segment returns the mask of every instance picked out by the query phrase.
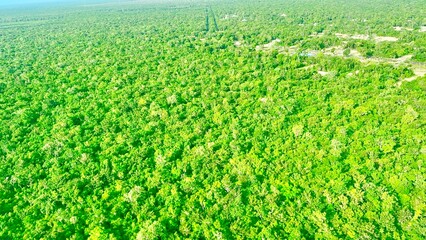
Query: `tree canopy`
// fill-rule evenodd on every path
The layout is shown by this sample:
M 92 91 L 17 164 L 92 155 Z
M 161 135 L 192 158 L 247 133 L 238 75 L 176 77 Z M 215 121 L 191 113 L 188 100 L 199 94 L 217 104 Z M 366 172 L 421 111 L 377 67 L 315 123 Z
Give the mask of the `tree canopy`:
M 425 164 L 426 148 L 425 5 L 423 0 L 370 1 L 366 0 L 248 1 L 208 1 L 217 19 L 218 31 L 213 27 L 205 31 L 205 2 L 182 2 L 76 5 L 62 8 L 0 11 L 0 239 L 185 239 L 245 239 L 249 238 L 284 239 L 424 239 L 426 235 L 426 171 Z

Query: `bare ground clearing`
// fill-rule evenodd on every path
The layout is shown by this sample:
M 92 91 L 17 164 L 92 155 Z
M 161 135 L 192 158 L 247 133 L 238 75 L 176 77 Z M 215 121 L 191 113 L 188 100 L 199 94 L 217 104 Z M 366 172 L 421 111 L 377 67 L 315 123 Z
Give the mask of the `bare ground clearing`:
M 366 40 L 373 40 L 377 43 L 380 42 L 384 42 L 386 41 L 391 42 L 395 42 L 399 40 L 398 38 L 389 36 L 372 36 L 363 34 L 359 34 L 351 35 L 349 34 L 335 33 L 335 36 L 339 38 L 346 39 Z
M 302 53 L 298 45 L 292 46 L 277 46 L 277 42 L 278 43 L 282 41 L 279 39 L 275 39 L 269 43 L 262 45 L 256 46 L 256 51 L 268 51 L 273 49 L 278 50 L 281 54 L 292 55 L 298 54 L 304 56 L 312 57 L 322 53 L 323 54 L 329 56 L 333 56 L 345 58 L 354 58 L 358 59 L 362 63 L 368 64 L 371 63 L 383 63 L 390 64 L 396 67 L 403 64 L 409 68 L 414 72 L 415 76 L 409 77 L 411 78 L 402 79 L 395 85 L 399 86 L 405 81 L 412 81 L 418 78 L 426 75 L 426 63 L 418 63 L 411 60 L 413 56 L 412 54 L 406 55 L 399 58 L 367 58 L 363 56 L 360 52 L 354 49 L 350 49 L 350 51 L 348 55 L 343 54 L 345 50 L 343 46 L 334 46 L 321 50 L 304 50 Z M 326 76 L 332 74 L 329 72 L 319 70 L 318 73 L 322 76 Z M 316 65 L 308 65 L 299 69 L 307 69 L 312 68 Z M 385 40 L 389 40 L 391 38 L 389 37 Z M 394 39 L 390 40 L 393 41 Z
M 409 31 L 413 31 L 414 29 L 413 28 L 409 28 L 400 26 L 396 26 L 392 28 L 396 31 L 403 31 L 404 30 Z
M 262 50 L 269 50 L 273 48 L 277 43 L 281 42 L 281 40 L 279 39 L 275 39 L 273 40 L 269 43 L 262 45 L 256 46 L 256 49 L 257 51 Z
M 408 78 L 402 79 L 398 82 L 396 84 L 397 87 L 399 87 L 401 86 L 403 82 L 410 82 L 415 80 L 420 77 L 422 77 L 426 75 L 426 65 L 424 64 L 415 64 L 412 68 L 414 75 L 414 76 Z

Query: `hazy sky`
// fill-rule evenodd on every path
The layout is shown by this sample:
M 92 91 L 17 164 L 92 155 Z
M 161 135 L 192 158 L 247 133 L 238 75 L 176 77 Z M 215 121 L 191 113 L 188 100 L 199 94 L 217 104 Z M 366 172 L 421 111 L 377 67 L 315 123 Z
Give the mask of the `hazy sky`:
M 83 3 L 81 4 L 88 3 L 93 3 L 108 2 L 112 2 L 117 1 L 115 2 L 123 1 L 123 2 L 127 0 L 0 0 L 0 6 L 12 6 L 16 5 L 17 6 L 21 6 L 30 5 L 28 6 L 43 4 L 49 4 L 74 3 Z
M 20 4 L 31 3 L 48 2 L 66 2 L 70 0 L 0 0 L 0 3 L 9 4 Z
M 116 3 L 123 2 L 130 2 L 134 1 L 138 2 L 157 2 L 154 0 L 106 0 L 0 0 L 0 5 L 20 5 L 27 4 L 48 3 L 68 3 L 72 2 L 83 3 L 87 3 L 112 2 L 118 2 Z M 158 0 L 158 2 L 164 2 L 164 0 Z
M 0 0 L 0 4 L 16 4 L 37 3 L 41 3 L 52 2 L 59 3 L 64 2 L 62 3 L 69 2 L 121 2 L 119 1 L 126 2 L 131 2 L 132 0 Z M 139 1 L 143 2 L 143 0 L 133 0 L 134 1 Z
M 2 10 L 2 8 L 9 7 L 21 6 L 25 7 L 29 7 L 41 5 L 52 4 L 59 4 L 64 3 L 62 4 L 71 3 L 84 4 L 97 3 L 101 3 L 112 2 L 125 4 L 131 2 L 135 2 L 144 3 L 151 2 L 151 3 L 155 2 L 159 3 L 172 2 L 189 2 L 204 1 L 202 0 L 0 0 L 0 10 Z
M 20 4 L 20 5 L 24 4 L 28 4 L 47 3 L 60 3 L 79 2 L 83 3 L 86 2 L 112 2 L 114 1 L 119 2 L 120 0 L 4 0 L 0 0 L 0 4 L 5 4 L 9 5 L 14 4 Z M 127 0 L 122 0 L 120 1 L 125 1 Z
M 45 3 L 51 3 L 55 2 L 56 3 L 76 1 L 85 1 L 83 0 L 0 0 L 0 5 L 19 5 L 28 4 Z

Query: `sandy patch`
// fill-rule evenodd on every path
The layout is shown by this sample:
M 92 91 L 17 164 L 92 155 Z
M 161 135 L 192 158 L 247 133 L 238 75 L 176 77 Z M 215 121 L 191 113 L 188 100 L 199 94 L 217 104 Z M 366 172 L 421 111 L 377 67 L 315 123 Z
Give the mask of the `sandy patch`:
M 335 56 L 345 58 L 354 58 L 358 59 L 361 63 L 368 64 L 376 64 L 383 63 L 390 64 L 396 67 L 403 64 L 410 68 L 414 73 L 415 76 L 406 79 L 402 79 L 395 85 L 399 86 L 405 81 L 412 81 L 419 77 L 426 76 L 426 64 L 422 63 L 418 63 L 411 61 L 413 55 L 411 54 L 403 56 L 399 58 L 379 58 L 375 57 L 369 58 L 364 57 L 361 53 L 354 49 L 350 49 L 349 55 L 344 54 L 345 49 L 343 45 L 329 47 L 320 51 L 316 50 L 311 50 L 307 49 L 300 53 L 300 47 L 296 45 L 294 46 L 276 46 L 277 42 L 278 43 L 282 41 L 279 39 L 275 39 L 269 43 L 262 45 L 256 46 L 256 51 L 262 50 L 266 51 L 272 49 L 276 49 L 280 53 L 288 55 L 292 55 L 299 54 L 299 56 L 309 57 L 313 57 L 321 53 L 327 56 Z M 317 71 L 318 74 L 322 76 L 329 76 L 333 72 L 321 71 Z M 304 70 L 313 68 L 314 65 L 311 65 L 300 68 Z M 349 73 L 348 76 L 352 76 L 360 72 L 355 72 L 353 73 Z M 339 34 L 342 35 L 346 34 Z
M 351 36 L 352 39 L 363 40 L 368 40 L 369 38 L 369 36 L 367 35 L 362 34 L 359 34 Z
M 256 51 L 261 51 L 259 50 L 266 51 L 273 49 L 278 51 L 279 53 L 287 55 L 294 55 L 298 52 L 299 48 L 299 46 L 277 46 L 276 44 L 282 41 L 279 39 L 275 39 L 269 43 L 262 45 L 256 46 Z
M 350 35 L 349 34 L 335 33 L 335 36 L 339 38 L 343 38 L 346 39 L 350 38 Z
M 335 36 L 339 38 L 346 39 L 366 40 L 370 40 L 370 36 L 368 35 L 362 34 L 358 34 L 352 35 L 348 34 L 336 33 Z M 382 42 L 386 41 L 393 42 L 400 40 L 399 39 L 395 37 L 383 36 L 376 36 L 372 39 L 376 42 Z
M 306 57 L 313 57 L 317 55 L 319 55 L 317 54 L 321 51 L 315 50 L 308 50 L 304 51 L 300 53 L 299 52 L 299 56 Z
M 395 66 L 399 66 L 401 64 L 406 63 L 414 56 L 410 54 L 411 55 L 406 55 L 399 58 L 370 58 L 366 60 L 372 60 L 374 62 L 382 63 L 386 63 L 391 64 Z
M 322 76 L 326 76 L 331 74 L 331 72 L 323 71 L 318 71 L 318 75 L 319 74 Z
M 317 65 L 315 64 L 311 64 L 313 65 L 308 65 L 297 69 L 303 70 L 307 70 L 311 69 Z
M 399 87 L 401 86 L 403 82 L 411 82 L 417 79 L 419 77 L 417 76 L 411 76 L 413 77 L 403 79 L 396 83 L 395 86 Z
M 285 48 L 281 49 L 283 53 L 284 52 L 288 54 L 291 55 L 297 54 L 295 53 L 298 51 L 299 47 L 297 46 L 292 46 Z
M 272 48 L 278 43 L 282 41 L 280 39 L 276 39 L 274 40 L 273 40 L 269 43 L 259 46 L 256 46 L 256 50 L 267 50 Z
M 345 50 L 343 46 L 333 46 L 322 50 L 322 54 L 329 56 L 335 56 L 345 58 L 354 58 L 358 59 L 362 63 L 367 64 L 374 63 L 376 64 L 381 63 L 385 63 L 390 64 L 396 67 L 402 64 L 410 64 L 413 56 L 412 54 L 406 55 L 399 58 L 368 58 L 364 57 L 361 53 L 354 49 L 350 49 L 349 55 L 345 55 L 344 52 Z M 419 64 L 410 68 L 414 71 L 416 76 L 424 76 L 426 73 L 426 68 L 425 64 Z
M 403 82 L 410 82 L 415 80 L 416 78 L 417 80 L 417 76 L 413 76 L 413 77 L 403 79 L 399 81 L 394 85 L 398 87 L 399 87 L 401 86 Z
M 339 38 L 346 39 L 353 39 L 364 40 L 368 40 L 369 38 L 369 36 L 368 35 L 360 34 L 353 35 L 340 33 L 335 33 L 335 36 Z
M 308 36 L 313 37 L 320 37 L 324 36 L 324 33 L 320 32 L 322 33 L 317 33 L 315 32 L 310 35 Z
M 268 98 L 260 98 L 259 101 L 263 103 L 264 103 L 268 102 Z
M 346 57 L 344 54 L 345 48 L 344 50 L 343 46 L 333 46 L 328 48 L 327 48 L 322 51 L 324 54 L 325 55 L 333 56 Z M 350 49 L 350 53 L 349 53 L 348 57 L 362 58 L 362 56 L 360 52 L 354 49 Z
M 399 40 L 399 39 L 395 37 L 381 36 L 377 36 L 373 38 L 375 39 L 374 40 L 377 42 L 386 42 L 384 41 L 395 42 Z
M 410 60 L 413 56 L 411 53 L 410 55 L 406 55 L 396 59 L 395 60 L 400 63 Z
M 413 55 L 406 55 L 399 58 L 364 58 L 364 57 L 360 55 L 361 56 L 357 57 L 362 63 L 387 63 L 395 66 L 399 66 L 401 64 L 409 62 Z
M 346 75 L 350 77 L 351 76 L 358 75 L 359 74 L 359 70 L 354 71 L 356 72 L 351 72 Z
M 426 75 L 426 66 L 421 67 L 421 66 L 417 67 L 414 67 L 413 70 L 414 74 L 419 77 L 422 77 Z
M 362 55 L 359 51 L 355 49 L 351 49 L 350 52 L 350 56 L 352 57 L 361 58 L 362 56 Z
M 239 16 L 235 14 L 226 14 L 225 16 L 220 19 L 225 20 L 226 20 L 234 18 L 237 18 Z
M 336 56 L 343 56 L 343 52 L 344 50 L 342 46 L 334 46 L 327 48 L 323 50 L 323 52 L 325 55 Z
M 410 82 L 415 80 L 420 77 L 422 77 L 426 75 L 426 65 L 424 64 L 419 64 L 421 65 L 414 66 L 412 70 L 413 70 L 414 76 L 407 78 L 401 80 L 395 84 L 398 88 L 399 87 L 401 86 L 403 82 Z
M 404 30 L 408 31 L 412 31 L 415 29 L 403 27 L 400 26 L 396 26 L 392 28 L 396 31 L 403 31 Z

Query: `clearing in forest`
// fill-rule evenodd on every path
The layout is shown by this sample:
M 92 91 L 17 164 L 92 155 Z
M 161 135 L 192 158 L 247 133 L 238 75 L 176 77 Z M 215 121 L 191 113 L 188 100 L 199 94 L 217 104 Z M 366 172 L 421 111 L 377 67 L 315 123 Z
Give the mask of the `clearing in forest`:
M 375 39 L 374 40 L 377 42 L 386 42 L 384 41 L 395 42 L 399 40 L 399 39 L 395 37 L 383 36 L 377 36 L 373 38 Z
M 256 50 L 268 50 L 273 48 L 276 44 L 281 42 L 281 40 L 279 39 L 275 39 L 270 42 L 266 44 L 262 45 L 256 46 Z
M 401 86 L 403 82 L 410 82 L 415 80 L 419 77 L 422 77 L 426 75 L 426 65 L 422 64 L 424 65 L 416 64 L 418 65 L 414 65 L 412 68 L 414 75 L 414 76 L 407 78 L 403 79 L 396 83 L 396 86 L 399 87 Z
M 391 42 L 395 42 L 399 40 L 398 38 L 389 36 L 375 36 L 373 37 L 368 35 L 362 34 L 358 34 L 352 35 L 348 34 L 336 33 L 335 36 L 342 39 L 348 39 L 363 40 L 367 40 L 371 39 L 375 41 L 376 43 L 381 42 L 386 42 L 384 41 Z

